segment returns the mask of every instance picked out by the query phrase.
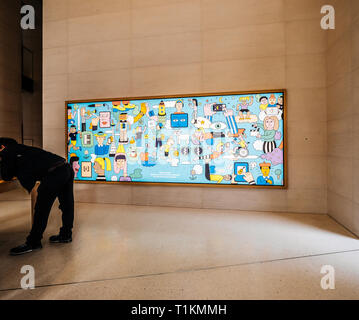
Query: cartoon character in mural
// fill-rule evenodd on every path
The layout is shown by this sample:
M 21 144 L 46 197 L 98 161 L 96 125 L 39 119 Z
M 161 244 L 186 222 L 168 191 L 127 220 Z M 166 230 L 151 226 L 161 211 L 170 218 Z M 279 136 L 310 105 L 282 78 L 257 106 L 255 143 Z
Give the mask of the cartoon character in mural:
M 281 117 L 283 121 L 284 117 L 284 98 L 282 94 L 281 96 L 279 96 L 277 103 L 276 107 L 277 105 L 277 107 L 281 112 Z
M 169 137 L 166 142 L 166 144 L 162 147 L 164 152 L 164 156 L 167 158 L 169 156 L 171 148 L 172 148 L 175 143 L 174 139 L 171 137 Z
M 75 123 L 75 119 L 77 112 L 77 110 L 72 111 L 72 107 L 69 105 L 67 105 L 67 113 L 68 125 L 71 126 L 69 125 L 74 125 Z
M 277 107 L 276 98 L 274 94 L 271 94 L 269 100 L 268 108 L 269 106 L 269 108 L 273 107 L 271 108 Z
M 80 110 L 81 126 L 81 130 L 82 132 L 86 132 L 87 131 L 86 122 L 88 120 L 92 117 L 92 115 L 89 111 L 87 112 L 85 107 L 81 107 Z
M 253 103 L 253 96 L 249 96 L 251 97 L 240 97 L 239 100 L 240 103 L 237 105 L 237 109 L 239 117 L 240 120 L 245 119 L 244 113 L 245 115 L 246 113 L 246 118 L 249 119 L 250 119 L 250 115 L 251 113 L 249 109 L 249 108 Z
M 171 128 L 187 128 L 188 126 L 188 114 L 184 112 L 183 113 L 184 104 L 183 100 L 180 99 L 175 102 L 174 106 L 176 109 L 176 111 L 170 115 L 170 122 Z
M 136 162 L 138 159 L 138 150 L 136 145 L 135 144 L 135 139 L 132 137 L 130 141 L 130 146 L 127 153 L 129 157 L 129 161 L 134 162 Z
M 239 128 L 238 131 L 238 138 L 234 140 L 234 142 L 236 145 L 233 150 L 233 155 L 237 157 L 239 156 L 242 157 L 247 157 L 249 153 L 248 148 L 248 142 L 243 138 L 246 138 L 245 129 L 243 128 Z
M 156 165 L 156 153 L 154 153 L 150 154 L 149 150 L 149 146 L 147 142 L 145 146 L 145 151 L 140 154 L 140 157 L 142 166 L 147 167 L 152 167 Z
M 158 123 L 156 127 L 155 136 L 156 136 L 156 140 L 155 145 L 156 149 L 159 148 L 161 148 L 163 144 L 163 140 L 165 136 L 164 135 L 162 132 L 163 125 L 162 123 Z
M 143 133 L 145 133 L 147 129 L 147 126 L 144 127 L 144 130 L 141 126 L 137 126 L 139 127 L 136 127 L 135 132 L 135 136 L 136 146 L 138 147 L 142 147 L 142 139 Z
M 108 139 L 108 144 L 110 145 L 109 152 L 109 157 L 113 158 L 115 156 L 117 148 L 116 149 L 116 144 L 115 137 L 116 135 L 114 127 L 113 128 L 112 126 L 111 131 L 106 131 L 109 133 L 111 132 L 111 134 Z
M 99 115 L 98 115 L 95 113 L 93 113 L 91 117 L 90 130 L 94 131 L 93 132 L 98 130 L 98 124 L 100 119 Z
M 265 111 L 267 109 L 268 105 L 268 100 L 267 96 L 262 96 L 261 98 L 260 96 L 259 103 L 260 101 L 260 105 L 259 107 L 261 111 Z
M 69 163 L 74 172 L 74 176 L 76 179 L 80 168 L 79 162 L 80 158 L 74 153 L 73 152 L 70 156 L 70 158 Z
M 264 163 L 260 163 L 260 168 L 262 175 L 257 178 L 257 185 L 272 185 L 274 184 L 274 180 L 272 176 L 270 176 L 271 165 L 270 163 L 262 162 Z
M 118 148 L 117 152 L 114 158 L 114 172 L 117 174 L 124 173 L 120 177 L 119 181 L 131 181 L 131 177 L 127 175 L 127 158 L 125 150 L 123 145 L 120 144 Z
M 112 167 L 111 168 L 111 163 L 109 159 L 110 158 L 104 157 L 102 158 L 97 158 L 94 160 L 93 167 L 97 175 L 96 181 L 106 181 L 105 171 L 111 171 Z
M 128 115 L 127 113 L 120 113 L 119 118 L 119 120 L 116 127 L 119 132 L 120 132 L 119 143 L 122 144 L 127 144 L 129 141 L 128 134 L 128 130 L 132 129 L 131 128 L 131 123 L 133 123 L 133 117 Z
M 263 152 L 265 153 L 269 153 L 273 151 L 277 146 L 275 141 L 276 139 L 276 134 L 279 127 L 279 124 L 278 117 L 274 116 L 266 116 L 264 119 L 263 123 L 258 123 L 251 125 L 255 128 L 259 128 L 263 130 L 262 134 L 258 132 L 257 133 L 257 138 L 262 140 L 263 142 Z
M 184 113 L 183 110 L 184 104 L 183 100 L 180 99 L 176 101 L 175 105 L 176 111 L 175 113 L 178 114 Z
M 111 139 L 108 139 L 106 144 L 104 144 L 104 142 L 106 138 L 107 135 L 104 132 L 100 131 L 99 132 L 95 134 L 96 139 L 98 144 L 95 147 L 95 155 L 98 156 L 103 156 L 108 154 L 111 142 Z
M 79 133 L 81 138 L 82 136 L 82 135 L 81 131 L 77 131 L 75 124 L 70 126 L 70 131 L 68 134 L 68 151 L 69 153 L 72 147 L 74 150 L 78 150 L 82 148 L 80 147 L 78 147 L 77 144 L 77 138 Z
M 212 182 L 220 183 L 224 180 L 225 181 L 232 181 L 232 175 L 229 174 L 225 175 L 221 175 L 216 173 L 216 169 L 214 165 L 210 165 L 210 159 L 206 159 L 205 162 L 205 166 L 204 170 L 206 179 Z
M 280 120 L 282 119 L 282 115 L 283 111 L 280 107 L 279 109 L 278 106 L 276 98 L 274 94 L 272 94 L 269 99 L 269 103 L 264 111 L 262 109 L 258 116 L 259 120 L 263 121 L 266 116 L 275 116 Z
M 190 103 L 189 104 L 192 109 L 193 109 L 192 116 L 192 122 L 194 125 L 197 121 L 198 113 L 198 100 L 196 99 L 190 99 Z

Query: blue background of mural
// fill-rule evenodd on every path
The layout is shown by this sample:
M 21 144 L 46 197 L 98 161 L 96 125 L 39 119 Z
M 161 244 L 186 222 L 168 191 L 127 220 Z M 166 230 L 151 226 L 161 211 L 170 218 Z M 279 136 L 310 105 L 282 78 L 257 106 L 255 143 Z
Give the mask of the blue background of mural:
M 68 104 L 68 132 L 77 131 L 69 136 L 68 160 L 79 169 L 75 179 L 82 181 L 104 180 L 96 169 L 95 164 L 103 169 L 106 181 L 123 181 L 181 183 L 227 184 L 235 183 L 249 185 L 238 172 L 237 176 L 232 175 L 238 166 L 250 171 L 257 185 L 263 175 L 260 164 L 266 163 L 271 165 L 269 177 L 272 181 L 271 185 L 282 186 L 284 182 L 283 151 L 283 116 L 278 104 L 283 92 L 269 93 L 260 94 L 186 97 L 124 101 L 109 101 Z M 264 130 L 254 126 L 263 124 L 264 118 L 270 116 L 278 118 L 278 129 L 273 143 L 269 143 L 270 150 L 264 151 L 262 141 Z M 262 106 L 259 100 L 262 96 L 275 98 L 275 106 Z M 248 107 L 250 115 L 245 112 L 240 115 L 242 101 L 249 103 L 253 101 Z M 91 165 L 91 177 L 83 177 L 81 172 Z M 96 148 L 98 135 L 104 137 L 103 148 Z M 100 114 L 110 116 L 109 122 L 100 118 Z M 242 137 L 236 133 L 245 129 Z M 118 160 L 122 160 L 122 165 L 115 165 Z M 177 100 L 182 100 L 182 108 L 180 102 L 176 105 Z M 209 175 L 205 173 L 209 166 Z M 106 153 L 101 155 L 100 149 Z M 242 148 L 245 141 L 246 147 Z M 260 134 L 261 138 L 255 135 Z

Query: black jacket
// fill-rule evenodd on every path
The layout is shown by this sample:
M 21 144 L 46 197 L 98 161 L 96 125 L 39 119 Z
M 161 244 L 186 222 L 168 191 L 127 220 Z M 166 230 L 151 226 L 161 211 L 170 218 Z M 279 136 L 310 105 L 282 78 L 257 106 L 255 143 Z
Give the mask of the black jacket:
M 41 181 L 49 172 L 49 169 L 65 161 L 65 159 L 57 155 L 35 147 L 31 147 L 20 144 L 16 144 L 14 145 L 10 145 L 0 152 L 1 162 L 1 175 L 3 180 L 8 181 L 12 180 L 15 176 L 19 180 L 22 186 L 30 193 L 37 181 Z

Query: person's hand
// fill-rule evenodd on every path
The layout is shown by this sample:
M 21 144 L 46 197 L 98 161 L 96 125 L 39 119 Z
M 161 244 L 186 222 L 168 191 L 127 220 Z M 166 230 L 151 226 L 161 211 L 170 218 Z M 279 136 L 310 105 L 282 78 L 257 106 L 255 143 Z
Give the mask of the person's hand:
M 259 139 L 261 138 L 261 134 L 259 132 L 257 135 L 258 140 Z
M 272 184 L 272 181 L 271 180 L 267 180 L 267 183 Z
M 223 108 L 223 113 L 225 117 L 229 116 L 233 116 L 233 110 L 231 109 Z
M 237 175 L 235 174 L 233 174 L 232 177 L 231 183 L 234 184 L 238 183 L 236 182 L 235 179 Z
M 217 113 L 215 111 L 214 112 L 212 108 L 214 104 L 215 103 L 207 104 L 209 103 L 205 104 L 203 108 L 204 110 L 204 115 L 207 116 L 212 116 Z
M 0 152 L 2 152 L 5 148 L 4 144 L 3 146 L 2 144 L 0 147 Z
M 247 172 L 245 173 L 243 178 L 244 178 L 246 182 L 250 183 L 250 182 L 254 181 L 254 180 L 253 176 L 251 172 Z

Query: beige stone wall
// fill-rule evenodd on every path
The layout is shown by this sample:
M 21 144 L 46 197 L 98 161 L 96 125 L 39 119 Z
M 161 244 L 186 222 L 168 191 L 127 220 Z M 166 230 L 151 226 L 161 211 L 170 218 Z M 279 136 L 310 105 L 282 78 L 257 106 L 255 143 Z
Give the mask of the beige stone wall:
M 322 213 L 327 213 L 327 176 L 326 61 L 326 32 L 320 29 L 320 8 L 324 0 L 157 0 L 44 0 L 44 100 L 43 119 L 44 148 L 64 155 L 64 101 L 70 99 L 82 99 L 224 91 L 286 88 L 288 92 L 288 190 L 260 190 L 196 187 L 130 186 L 76 184 L 76 197 L 77 201 L 85 201 L 213 208 Z
M 33 142 L 33 146 L 42 147 L 42 30 L 41 26 L 42 20 L 41 0 L 28 0 L 24 3 L 34 6 L 36 21 L 34 30 L 23 30 L 22 33 L 24 46 L 33 52 L 33 67 L 34 89 L 34 93 L 23 92 L 22 95 L 23 129 L 23 139 L 31 139 Z
M 21 30 L 19 27 L 19 20 L 16 19 L 20 11 L 20 6 L 21 2 L 17 0 L 2 0 L 0 3 L 0 136 L 11 137 L 19 141 L 21 138 L 21 53 Z M 0 193 L 14 188 L 15 184 L 2 182 L 0 180 Z
M 20 140 L 21 136 L 21 30 L 19 26 L 19 20 L 15 17 L 19 17 L 21 1 L 4 0 L 0 2 L 0 136 L 8 136 Z
M 327 68 L 328 72 L 327 76 L 328 90 L 327 94 L 328 106 L 328 213 L 338 221 L 354 232 L 359 236 L 359 174 L 358 170 L 359 166 L 359 111 L 358 107 L 359 93 L 359 1 L 353 0 L 338 0 L 332 2 L 336 9 L 336 30 L 329 32 L 328 41 Z
M 14 138 L 20 142 L 22 141 L 21 132 L 21 124 L 23 121 L 23 139 L 33 139 L 35 146 L 42 146 L 42 93 L 41 89 L 42 85 L 42 64 L 41 49 L 42 41 L 41 28 L 38 27 L 41 22 L 41 2 L 38 0 L 29 0 L 25 3 L 34 5 L 37 24 L 36 30 L 21 30 L 20 25 L 21 13 L 20 15 L 21 0 L 1 0 L 0 3 L 0 136 L 8 136 Z M 33 51 L 34 55 L 34 73 L 35 89 L 34 93 L 21 92 L 21 66 L 22 68 L 21 46 L 22 38 L 24 46 Z

